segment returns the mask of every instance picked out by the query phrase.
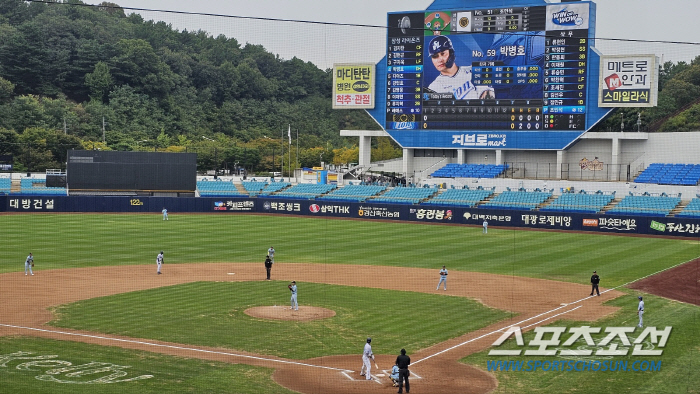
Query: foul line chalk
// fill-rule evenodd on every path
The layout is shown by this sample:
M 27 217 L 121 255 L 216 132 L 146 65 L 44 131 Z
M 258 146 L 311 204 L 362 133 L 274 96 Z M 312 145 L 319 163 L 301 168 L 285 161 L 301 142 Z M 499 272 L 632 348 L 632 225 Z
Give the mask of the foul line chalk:
M 20 326 L 4 324 L 0 324 L 0 326 L 5 327 L 56 334 L 89 338 L 128 343 L 180 350 L 211 354 L 215 354 L 236 357 L 245 358 L 277 363 L 288 364 L 325 369 L 343 372 L 353 372 L 349 370 L 292 361 L 266 358 L 255 356 L 224 352 L 220 351 L 215 351 L 171 345 L 153 343 L 142 341 L 132 340 L 117 338 L 59 331 Z
M 519 324 L 550 313 L 564 307 L 559 307 L 550 311 L 542 313 L 519 322 L 504 328 L 498 329 L 461 343 L 433 354 L 425 357 L 411 364 L 414 365 L 421 362 L 441 354 L 470 343 L 494 334 L 501 332 L 506 328 L 509 328 L 515 326 L 519 326 Z M 576 307 L 576 308 L 566 311 L 560 313 L 541 320 L 537 322 L 531 325 L 537 324 L 555 317 L 561 315 L 571 312 L 581 307 L 581 306 Z M 530 325 L 526 327 L 530 327 Z

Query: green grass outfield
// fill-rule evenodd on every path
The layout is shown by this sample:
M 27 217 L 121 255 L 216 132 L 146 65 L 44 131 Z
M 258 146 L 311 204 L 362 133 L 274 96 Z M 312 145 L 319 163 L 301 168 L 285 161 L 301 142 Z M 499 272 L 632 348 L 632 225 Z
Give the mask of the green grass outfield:
M 162 221 L 160 214 L 32 214 L 0 216 L 0 224 L 5 235 L 3 242 L 8 248 L 3 257 L 0 272 L 23 271 L 23 262 L 29 252 L 33 252 L 38 271 L 44 269 L 133 264 L 154 264 L 157 253 L 164 249 L 167 264 L 190 262 L 262 262 L 270 245 L 276 247 L 276 262 L 307 262 L 329 264 L 343 263 L 430 268 L 438 270 L 443 263 L 453 270 L 473 271 L 584 283 L 588 283 L 592 269 L 601 275 L 603 288 L 617 286 L 700 256 L 700 242 L 674 239 L 631 237 L 546 231 L 522 231 L 493 227 L 486 236 L 479 227 L 454 226 L 336 219 L 234 214 L 173 214 L 168 221 Z
M 164 249 L 167 264 L 198 262 L 253 262 L 261 265 L 268 247 L 276 247 L 276 262 L 306 262 L 324 264 L 362 264 L 429 268 L 437 271 L 444 263 L 449 269 L 542 278 L 587 284 L 593 269 L 601 273 L 603 287 L 618 286 L 700 256 L 700 241 L 492 228 L 484 236 L 479 227 L 235 214 L 171 214 L 169 222 L 162 222 L 160 214 L 40 214 L 0 215 L 4 248 L 0 272 L 21 272 L 26 254 L 34 252 L 37 270 L 113 265 L 154 264 L 156 254 Z M 0 393 L 113 392 L 191 392 L 276 393 L 285 391 L 269 379 L 270 370 L 228 365 L 64 342 L 17 337 L 0 339 L 0 354 L 38 350 L 77 363 L 96 361 L 133 366 L 132 370 L 164 378 L 106 386 L 48 384 L 18 370 L 0 368 Z M 698 308 L 649 296 L 645 320 L 649 324 L 677 326 L 664 352 L 662 372 L 630 373 L 498 373 L 500 393 L 670 393 L 698 393 L 697 371 L 700 328 Z M 217 326 L 216 315 L 225 323 L 233 304 L 208 307 L 200 301 L 182 294 L 200 288 L 226 288 L 231 283 L 195 283 L 89 300 L 60 308 L 62 315 L 56 325 L 71 323 L 88 329 L 123 332 L 132 336 L 152 336 L 156 325 L 165 326 L 173 316 L 156 314 L 138 322 L 119 312 L 138 305 L 141 314 L 149 296 L 203 310 L 190 324 L 203 325 L 209 311 L 212 325 Z M 313 337 L 314 330 L 337 329 L 336 346 L 357 352 L 366 327 L 351 314 L 366 310 L 362 293 L 371 294 L 367 289 L 345 289 L 337 293 L 337 286 L 306 284 L 300 291 L 300 302 L 313 295 L 323 305 L 326 301 L 346 322 L 334 326 L 332 319 L 315 322 L 293 323 Z M 260 353 L 306 356 L 333 354 L 326 345 L 316 347 L 317 353 L 300 351 L 297 344 L 279 347 L 270 343 L 257 345 Z M 625 308 L 607 321 L 594 323 L 602 327 L 634 320 L 635 299 L 624 298 L 611 302 Z M 424 321 L 431 321 L 433 311 L 426 307 L 437 295 L 409 294 Z M 162 333 L 164 339 L 196 344 L 204 340 L 175 327 Z M 102 321 L 109 313 L 90 318 L 90 307 L 116 302 L 109 319 L 119 325 L 109 328 Z M 416 326 L 410 345 L 418 348 L 429 342 L 420 334 L 434 332 L 436 327 Z M 402 325 L 382 324 L 380 328 L 393 347 Z M 204 338 L 208 343 L 237 348 L 235 340 L 230 341 L 221 334 Z M 215 380 L 222 376 L 235 376 L 236 385 L 222 388 Z M 381 321 L 397 318 L 380 308 L 371 314 Z M 404 296 L 406 292 L 394 292 L 372 289 L 387 299 Z M 466 358 L 468 362 L 485 369 L 483 354 Z M 238 283 L 254 293 L 267 282 Z M 186 369 L 191 372 L 178 379 L 173 373 Z M 230 299 L 245 307 L 245 299 Z M 446 325 L 451 336 L 458 330 Z M 384 351 L 377 340 L 377 353 Z M 289 335 L 284 328 L 279 335 Z M 250 328 L 261 329 L 251 322 Z

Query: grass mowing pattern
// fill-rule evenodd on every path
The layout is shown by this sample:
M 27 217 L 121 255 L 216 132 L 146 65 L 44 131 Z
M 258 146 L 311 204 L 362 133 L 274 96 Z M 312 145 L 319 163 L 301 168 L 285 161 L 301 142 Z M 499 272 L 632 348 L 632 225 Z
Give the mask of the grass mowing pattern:
M 0 357 L 17 352 L 32 352 L 27 357 L 46 355 L 57 355 L 54 359 L 70 363 L 73 365 L 58 365 L 54 362 L 43 361 L 43 365 L 36 365 L 22 369 L 17 368 L 21 363 L 36 360 L 16 360 L 0 364 L 0 392 L 5 393 L 59 394 L 113 394 L 136 393 L 144 394 L 231 393 L 242 393 L 253 394 L 276 393 L 284 394 L 293 392 L 276 384 L 271 378 L 272 369 L 240 364 L 235 364 L 189 359 L 131 350 L 64 341 L 58 341 L 45 339 L 16 337 L 12 338 L 0 337 Z M 120 379 L 127 379 L 151 374 L 153 378 L 127 382 L 120 382 L 108 384 L 85 384 L 85 382 L 109 375 L 113 372 L 79 376 L 69 376 L 65 373 L 50 375 L 59 380 L 77 383 L 60 383 L 36 379 L 52 369 L 84 365 L 92 362 L 108 363 L 129 367 L 122 370 L 128 374 Z
M 172 213 L 169 221 L 162 221 L 160 214 L 35 214 L 0 216 L 0 222 L 6 235 L 5 245 L 13 245 L 12 253 L 6 256 L 13 263 L 0 265 L 0 272 L 15 272 L 23 270 L 23 262 L 28 252 L 34 252 L 37 270 L 105 265 L 153 264 L 158 251 L 164 250 L 167 264 L 187 262 L 262 262 L 268 247 L 275 246 L 277 262 L 295 262 L 363 264 L 431 268 L 437 271 L 443 263 L 453 270 L 471 271 L 587 283 L 593 269 L 599 270 L 602 287 L 613 287 L 700 256 L 700 242 L 659 238 L 646 238 L 560 232 L 508 230 L 493 227 L 486 236 L 479 227 L 430 225 L 424 224 L 237 214 L 204 215 Z
M 49 323 L 55 326 L 72 328 L 180 343 L 230 348 L 297 359 L 304 359 L 329 355 L 360 354 L 367 335 L 377 339 L 372 344 L 376 354 L 392 354 L 403 347 L 411 352 L 475 330 L 510 316 L 508 313 L 487 307 L 469 299 L 438 295 L 309 283 L 299 283 L 299 300 L 301 305 L 311 305 L 336 310 L 336 316 L 326 319 L 302 322 L 258 319 L 245 315 L 244 310 L 253 306 L 282 305 L 288 306 L 289 292 L 286 287 L 287 282 L 263 281 L 224 283 L 200 282 L 110 296 L 78 302 L 57 308 L 59 319 Z
M 698 342 L 700 334 L 700 307 L 682 303 L 646 294 L 644 320 L 645 326 L 655 326 L 659 329 L 669 326 L 674 327 L 661 356 L 632 356 L 631 347 L 628 355 L 611 357 L 610 361 L 627 361 L 630 369 L 634 361 L 649 360 L 662 362 L 660 371 L 634 372 L 627 371 L 583 372 L 542 371 L 532 372 L 494 372 L 500 384 L 493 394 L 518 393 L 576 393 L 657 394 L 698 393 L 700 386 L 700 376 L 697 372 L 700 349 Z M 624 327 L 636 326 L 638 319 L 636 315 L 637 297 L 631 295 L 613 300 L 605 304 L 623 308 L 618 313 L 594 323 L 565 321 L 548 324 L 552 326 L 579 327 L 584 325 L 598 327 Z M 501 360 L 526 361 L 533 360 L 564 361 L 564 358 L 537 356 L 489 356 L 487 350 L 470 356 L 462 360 L 486 371 L 487 360 Z M 525 349 L 516 346 L 512 338 L 500 347 L 506 349 Z M 523 334 L 526 349 L 529 341 L 534 338 L 535 333 L 531 331 Z M 638 328 L 629 337 L 632 343 L 642 331 Z M 594 340 L 598 343 L 604 337 L 594 333 Z M 595 357 L 595 350 L 590 359 L 604 361 L 602 356 Z M 567 333 L 561 336 L 562 343 L 571 335 Z

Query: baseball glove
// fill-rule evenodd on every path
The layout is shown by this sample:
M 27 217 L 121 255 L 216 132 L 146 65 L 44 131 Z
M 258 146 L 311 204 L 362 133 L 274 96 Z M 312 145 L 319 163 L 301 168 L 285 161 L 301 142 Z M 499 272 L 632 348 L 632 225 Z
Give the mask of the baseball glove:
M 31 267 L 34 267 L 34 263 L 33 264 L 32 262 Z

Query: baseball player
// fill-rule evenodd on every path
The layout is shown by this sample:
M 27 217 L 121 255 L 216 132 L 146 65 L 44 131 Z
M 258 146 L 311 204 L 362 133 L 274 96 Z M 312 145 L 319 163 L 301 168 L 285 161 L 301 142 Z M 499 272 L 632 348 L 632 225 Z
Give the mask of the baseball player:
M 644 305 L 643 296 L 638 296 L 639 303 L 638 306 L 638 310 L 639 322 L 638 327 L 643 327 L 643 323 Z
M 392 386 L 394 387 L 398 387 L 399 383 L 399 368 L 397 364 L 395 364 L 392 368 L 390 375 L 390 379 L 392 380 Z
M 445 265 L 443 265 L 441 270 L 439 271 L 440 277 L 439 283 L 438 284 L 436 290 L 439 290 L 440 285 L 444 283 L 444 289 L 446 292 L 446 283 L 448 272 L 446 269 Z
M 161 273 L 161 267 L 164 262 L 164 252 L 162 251 L 161 250 L 157 257 L 156 261 L 157 265 L 157 274 L 160 275 Z
M 163 216 L 163 220 L 166 221 L 168 220 L 168 212 L 166 208 L 164 207 L 162 211 Z
M 466 66 L 459 67 L 455 61 L 455 51 L 451 40 L 446 36 L 436 36 L 431 41 L 428 48 L 429 54 L 435 67 L 440 73 L 432 83 L 427 88 L 436 93 L 452 93 L 455 99 L 461 100 L 470 99 L 491 99 L 495 98 L 495 93 L 492 87 L 480 85 L 479 86 L 472 84 L 472 66 Z
M 372 338 L 368 337 L 364 346 L 363 354 L 362 356 L 364 372 L 364 376 L 366 377 L 366 380 L 371 380 L 371 372 L 370 374 L 371 366 L 371 361 L 369 360 L 374 360 L 374 355 L 372 351 L 371 344 Z M 361 375 L 363 375 L 362 370 L 361 368 Z
M 296 283 L 297 282 L 293 281 L 288 285 L 288 287 L 291 292 L 291 305 L 290 309 L 298 310 L 297 293 L 297 288 Z
M 29 254 L 25 261 L 25 277 L 27 274 L 27 270 L 32 276 L 34 275 L 33 272 L 32 268 L 34 264 L 33 261 L 34 260 L 33 257 L 32 253 L 29 253 Z
M 268 255 L 273 263 L 274 263 L 274 259 L 275 249 L 272 247 L 271 246 L 268 250 Z
M 593 275 L 591 277 L 590 281 L 592 285 L 592 289 L 590 295 L 591 296 L 593 296 L 595 291 L 597 294 L 597 296 L 600 296 L 600 291 L 599 293 L 598 285 L 600 281 L 600 277 L 598 276 L 596 271 L 593 271 Z
M 488 222 L 485 218 L 484 220 L 483 223 L 483 233 L 486 234 L 487 234 L 488 230 Z

